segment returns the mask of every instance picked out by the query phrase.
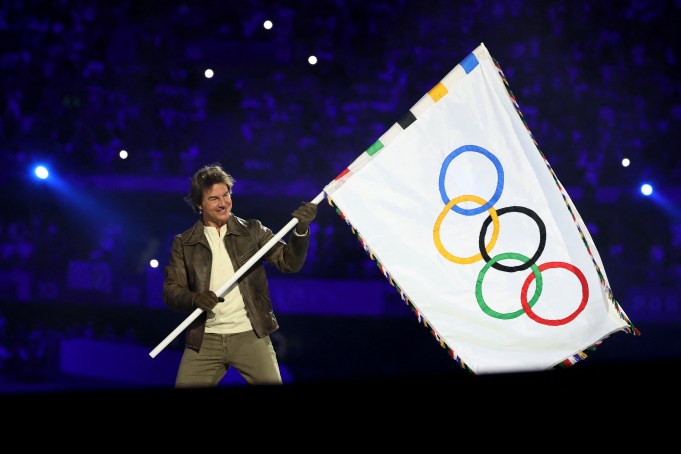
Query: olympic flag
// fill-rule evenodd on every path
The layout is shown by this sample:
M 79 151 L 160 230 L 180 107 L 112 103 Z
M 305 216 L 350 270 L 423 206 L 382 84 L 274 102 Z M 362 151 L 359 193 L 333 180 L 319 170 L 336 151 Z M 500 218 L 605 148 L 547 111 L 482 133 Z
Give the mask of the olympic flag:
M 328 201 L 355 232 L 362 245 L 422 323 L 431 329 L 434 337 L 462 367 L 475 374 L 532 371 L 571 366 L 617 331 L 640 334 L 613 296 L 597 249 L 580 215 L 525 124 L 501 69 L 482 42 L 370 147 L 324 188 Z

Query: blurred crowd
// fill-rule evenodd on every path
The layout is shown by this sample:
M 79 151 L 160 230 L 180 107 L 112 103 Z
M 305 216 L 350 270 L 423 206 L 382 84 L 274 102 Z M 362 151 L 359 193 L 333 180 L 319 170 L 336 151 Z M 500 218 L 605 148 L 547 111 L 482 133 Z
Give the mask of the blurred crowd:
M 135 254 L 146 247 L 122 240 L 127 235 L 118 224 L 90 229 L 41 190 L 28 191 L 21 185 L 32 163 L 40 161 L 75 179 L 88 175 L 190 176 L 201 164 L 220 161 L 240 180 L 260 181 L 276 188 L 304 181 L 321 189 L 380 136 L 468 53 L 483 41 L 502 68 L 531 131 L 564 186 L 579 189 L 575 202 L 598 246 L 613 288 L 643 285 L 674 286 L 681 275 L 681 226 L 676 198 L 670 197 L 658 204 L 640 198 L 633 188 L 645 178 L 662 188 L 676 188 L 681 177 L 681 165 L 674 151 L 681 130 L 680 33 L 681 6 L 678 1 L 634 0 L 620 2 L 495 0 L 478 0 L 470 2 L 391 0 L 365 2 L 353 0 L 274 2 L 265 0 L 184 2 L 178 1 L 3 0 L 0 4 L 0 148 L 0 177 L 5 201 L 0 222 L 1 289 L 16 299 L 61 300 L 66 282 L 78 283 L 78 265 L 98 264 L 102 285 L 79 290 L 101 291 L 125 281 L 131 301 L 143 301 L 134 288 L 145 289 L 146 269 Z M 381 277 L 377 265 L 367 257 L 352 230 L 340 219 L 320 218 L 316 224 L 304 278 L 370 279 Z M 163 252 L 169 243 L 168 235 L 157 238 L 150 249 Z M 152 191 L 136 195 L 148 203 L 159 196 Z M 629 169 L 618 165 L 624 157 L 632 159 Z M 122 148 L 130 152 L 127 160 L 118 159 Z M 602 193 L 617 193 L 615 200 L 605 200 Z M 307 63 L 310 54 L 319 58 L 315 66 Z M 271 30 L 262 26 L 267 18 L 274 22 Z M 208 67 L 214 71 L 213 79 L 203 76 Z
M 48 160 L 65 173 L 121 173 L 187 175 L 205 161 L 220 160 L 243 178 L 309 180 L 324 185 L 361 153 L 480 42 L 484 42 L 504 70 L 529 125 L 554 167 L 575 174 L 574 181 L 595 187 L 628 183 L 617 163 L 628 156 L 641 173 L 662 183 L 677 182 L 681 171 L 671 147 L 681 115 L 678 75 L 680 37 L 675 30 L 681 8 L 675 1 L 637 0 L 598 5 L 588 1 L 550 2 L 479 0 L 462 5 L 440 0 L 426 3 L 405 0 L 366 2 L 352 0 L 283 2 L 256 0 L 241 2 L 202 1 L 98 2 L 83 0 L 32 1 L 4 0 L 0 12 L 0 72 L 4 89 L 0 135 L 4 178 L 38 159 Z M 130 158 L 124 162 L 117 156 L 121 149 L 129 150 Z M 309 54 L 320 60 L 314 67 L 307 64 Z M 262 26 L 265 18 L 274 21 L 271 31 Z M 209 67 L 216 73 L 211 80 L 203 76 Z
M 605 256 L 666 269 L 659 279 L 677 278 L 671 254 L 679 246 L 678 213 L 647 207 L 665 226 L 636 226 L 622 220 L 622 213 L 640 218 L 636 211 L 624 207 L 639 206 L 627 189 L 646 177 L 661 187 L 678 184 L 681 167 L 673 152 L 680 128 L 679 35 L 675 30 L 681 11 L 679 2 L 632 0 L 610 5 L 586 1 L 548 2 L 481 0 L 454 5 L 446 1 L 415 2 L 406 0 L 367 2 L 349 0 L 285 2 L 258 0 L 239 2 L 204 1 L 96 2 L 84 0 L 30 1 L 3 0 L 0 10 L 0 75 L 3 85 L 0 124 L 0 178 L 6 186 L 26 177 L 31 162 L 47 162 L 64 175 L 121 174 L 188 176 L 200 165 L 218 160 L 237 177 L 279 186 L 304 181 L 321 188 L 359 155 L 482 40 L 503 69 L 530 129 L 563 184 L 586 194 L 576 200 L 583 217 L 591 223 Z M 4 210 L 0 248 L 4 265 L 55 268 L 68 252 L 58 238 L 73 224 L 61 221 L 68 213 L 39 214 L 25 207 L 30 203 L 24 191 L 8 191 L 12 201 Z M 116 234 L 101 228 L 90 242 L 67 248 L 76 259 L 94 260 L 116 251 Z M 373 272 L 321 261 L 314 253 L 309 273 L 325 276 L 361 276 Z M 342 223 L 320 225 L 320 243 L 344 244 L 355 240 Z M 604 188 L 617 188 L 623 196 L 608 210 L 597 195 Z M 618 165 L 624 156 L 633 160 L 630 169 Z M 320 63 L 310 67 L 307 56 L 316 54 Z M 212 80 L 203 76 L 207 67 L 216 71 Z M 131 154 L 126 161 L 117 156 L 122 148 Z M 274 22 L 271 31 L 262 26 L 267 18 Z

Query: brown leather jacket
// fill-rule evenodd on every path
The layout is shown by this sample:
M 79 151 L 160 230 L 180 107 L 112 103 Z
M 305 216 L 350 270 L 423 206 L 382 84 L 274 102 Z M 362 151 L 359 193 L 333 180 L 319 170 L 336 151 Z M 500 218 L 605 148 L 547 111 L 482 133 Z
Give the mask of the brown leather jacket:
M 174 237 L 168 264 L 164 270 L 164 278 L 162 298 L 165 304 L 176 312 L 192 312 L 197 308 L 191 304 L 194 294 L 209 289 L 212 255 L 209 245 L 205 236 L 203 223 L 200 218 L 191 228 Z M 269 263 L 282 272 L 297 272 L 304 266 L 309 245 L 309 234 L 301 237 L 291 233 L 288 242 L 280 240 L 238 280 L 238 285 L 244 300 L 248 317 L 255 332 L 259 337 L 263 337 L 277 330 L 279 326 L 273 311 L 265 268 L 263 262 Z M 243 265 L 274 236 L 273 232 L 258 220 L 244 220 L 232 214 L 228 219 L 225 245 L 235 271 Z M 206 317 L 205 311 L 186 328 L 185 347 L 198 351 L 203 339 Z

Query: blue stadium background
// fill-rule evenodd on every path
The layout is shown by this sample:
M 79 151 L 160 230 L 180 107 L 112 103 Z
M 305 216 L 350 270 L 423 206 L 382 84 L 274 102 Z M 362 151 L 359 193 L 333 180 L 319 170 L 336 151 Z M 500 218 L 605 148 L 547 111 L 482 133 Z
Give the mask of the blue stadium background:
M 0 391 L 6 396 L 61 391 L 171 388 L 181 349 L 181 335 L 153 360 L 146 355 L 185 318 L 165 308 L 160 298 L 162 274 L 172 236 L 193 223 L 193 214 L 183 200 L 191 174 L 201 165 L 218 161 L 236 177 L 234 212 L 242 217 L 258 217 L 276 231 L 285 225 L 300 201 L 312 198 L 482 41 L 502 67 L 532 133 L 590 229 L 616 297 L 642 336 L 616 333 L 575 369 L 617 364 L 627 371 L 673 366 L 681 357 L 679 278 L 681 274 L 680 160 L 681 84 L 680 1 L 629 0 L 620 2 L 491 0 L 463 1 L 223 1 L 53 1 L 4 1 L 0 10 L 0 77 L 3 85 L 0 124 L 2 203 L 0 238 Z M 287 383 L 301 384 L 430 377 L 462 378 L 466 375 L 417 320 L 364 251 L 348 227 L 325 202 L 320 207 L 308 262 L 301 273 L 289 277 L 271 272 L 273 298 L 282 329 L 273 336 Z M 51 177 L 41 182 L 31 173 L 37 163 L 47 166 Z M 231 371 L 220 386 L 239 387 L 244 382 Z M 646 182 L 654 186 L 648 198 L 638 190 Z

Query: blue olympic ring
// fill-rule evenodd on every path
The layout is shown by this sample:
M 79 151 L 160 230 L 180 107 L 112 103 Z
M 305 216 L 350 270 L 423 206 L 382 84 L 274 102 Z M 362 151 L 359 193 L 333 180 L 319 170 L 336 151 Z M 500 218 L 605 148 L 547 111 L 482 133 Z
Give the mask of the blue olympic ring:
M 451 209 L 457 213 L 468 216 L 472 216 L 486 211 L 492 207 L 499 199 L 503 190 L 504 182 L 504 173 L 500 162 L 497 157 L 487 150 L 481 147 L 474 145 L 464 145 L 451 152 L 445 159 L 440 170 L 439 181 L 439 188 L 442 199 L 446 206 L 451 199 L 447 195 L 444 183 L 447 169 L 452 160 L 464 152 L 469 151 L 481 153 L 489 159 L 494 165 L 497 171 L 498 176 L 497 185 L 494 193 L 487 203 L 476 208 L 468 209 L 462 208 L 455 204 Z

